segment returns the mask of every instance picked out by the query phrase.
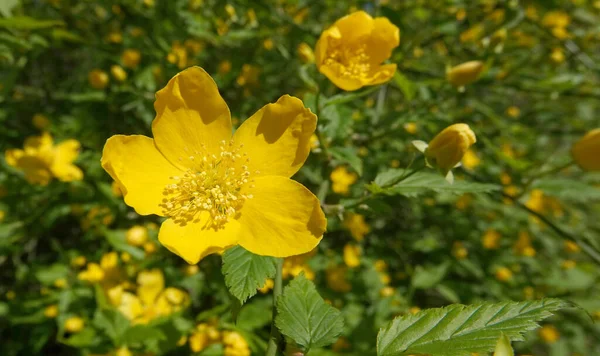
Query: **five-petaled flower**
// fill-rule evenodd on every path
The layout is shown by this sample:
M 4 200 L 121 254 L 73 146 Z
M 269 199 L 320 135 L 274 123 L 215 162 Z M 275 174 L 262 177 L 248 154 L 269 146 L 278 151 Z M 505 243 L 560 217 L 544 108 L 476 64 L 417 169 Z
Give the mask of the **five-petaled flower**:
M 289 178 L 303 165 L 310 151 L 310 138 L 316 127 L 317 117 L 297 98 L 285 95 L 276 102 L 265 106 L 244 122 L 233 136 L 230 112 L 214 81 L 201 67 L 191 67 L 174 76 L 164 88 L 157 93 L 155 107 L 157 115 L 151 126 L 154 138 L 138 135 L 117 135 L 108 139 L 103 151 L 102 166 L 120 186 L 126 203 L 142 215 L 154 214 L 166 217 L 159 232 L 159 242 L 192 265 L 210 253 L 218 252 L 237 244 L 256 254 L 283 257 L 305 253 L 313 249 L 319 242 L 326 228 L 327 222 L 318 200 L 307 188 Z
M 394 75 L 396 68 L 396 64 L 381 64 L 390 57 L 393 49 L 399 45 L 400 39 L 400 30 L 385 17 L 373 18 L 364 11 L 358 11 L 339 19 L 329 28 L 323 32 L 316 45 L 315 53 L 317 66 L 320 72 L 326 76 L 338 87 L 347 91 L 352 91 L 368 85 L 376 85 L 389 81 Z

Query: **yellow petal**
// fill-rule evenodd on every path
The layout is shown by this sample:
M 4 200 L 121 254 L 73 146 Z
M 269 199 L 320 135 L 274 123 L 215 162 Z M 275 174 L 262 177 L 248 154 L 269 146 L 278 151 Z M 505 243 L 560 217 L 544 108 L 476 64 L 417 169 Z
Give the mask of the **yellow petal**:
M 83 172 L 76 166 L 72 164 L 79 154 L 80 144 L 77 140 L 71 139 L 61 143 L 54 148 L 54 159 L 50 168 L 53 174 L 61 181 L 68 181 L 81 180 L 83 177 Z
M 208 212 L 202 212 L 199 223 L 189 223 L 183 226 L 175 223 L 172 219 L 165 220 L 160 229 L 158 238 L 162 245 L 185 260 L 190 264 L 195 264 L 204 257 L 210 254 L 223 251 L 226 248 L 237 244 L 238 240 L 239 224 L 236 220 L 229 221 L 222 229 L 216 230 L 204 227 L 209 216 Z
M 360 39 L 364 36 L 370 35 L 374 28 L 374 22 L 372 17 L 364 11 L 358 11 L 341 18 L 335 22 L 334 26 L 338 28 L 343 37 L 343 40 L 349 43 Z
M 177 176 L 181 172 L 167 161 L 154 145 L 154 141 L 149 137 L 138 135 L 128 136 L 116 135 L 106 140 L 101 161 L 102 166 L 118 184 L 123 193 L 126 204 L 134 208 L 138 214 L 143 215 L 155 214 L 162 215 L 161 203 L 163 198 L 163 191 L 166 185 L 172 183 L 169 176 Z
M 19 159 L 25 155 L 24 151 L 20 149 L 8 149 L 5 153 L 5 160 L 8 165 L 13 167 L 17 167 Z
M 327 221 L 316 197 L 306 188 L 297 182 L 281 176 L 266 176 L 257 178 L 253 181 L 254 187 L 247 186 L 243 189 L 247 195 L 251 193 L 253 197 L 245 202 L 241 210 L 241 215 L 238 220 L 241 224 L 239 245 L 256 254 L 278 257 L 286 257 L 306 253 L 310 251 L 319 243 L 326 228 Z
M 373 20 L 374 27 L 367 43 L 367 52 L 373 64 L 379 64 L 390 57 L 392 53 L 392 50 L 398 46 L 400 42 L 400 31 L 398 27 L 393 24 L 385 17 L 378 17 Z
M 363 82 L 358 77 L 352 76 L 341 76 L 338 69 L 328 65 L 322 65 L 319 69 L 321 73 L 334 83 L 339 88 L 346 91 L 351 91 L 359 89 L 364 86 Z
M 33 184 L 47 185 L 52 178 L 51 172 L 48 169 L 46 161 L 38 156 L 25 155 L 18 160 L 18 167 L 24 172 L 26 180 L 30 183 Z
M 377 66 L 370 74 L 369 76 L 365 78 L 362 82 L 366 85 L 375 85 L 387 82 L 392 79 L 395 73 L 397 66 L 396 64 L 387 64 L 385 65 Z
M 201 67 L 191 67 L 175 75 L 164 88 L 157 92 L 154 106 L 157 113 L 156 118 L 152 124 L 152 130 L 157 147 L 172 164 L 182 169 L 187 168 L 186 163 L 192 155 L 199 160 L 208 153 L 218 153 L 221 140 L 230 141 L 232 128 L 229 109 L 221 96 L 213 79 Z
M 164 287 L 164 277 L 162 272 L 158 269 L 154 269 L 150 270 L 141 271 L 138 275 L 137 279 L 138 287 L 137 292 L 138 296 L 144 305 L 148 306 L 153 304 L 157 298 L 159 294 L 163 291 Z
M 310 151 L 310 138 L 316 129 L 317 118 L 309 109 L 305 108 L 301 100 L 285 94 L 275 103 L 267 104 L 243 123 L 234 136 L 235 144 L 244 144 L 243 151 L 248 154 L 249 162 L 241 162 L 248 166 L 249 171 L 253 174 L 258 170 L 259 176 L 276 175 L 291 177 L 304 163 Z
M 124 292 L 121 297 L 121 303 L 118 309 L 128 320 L 133 320 L 139 317 L 143 312 L 143 307 L 141 302 L 139 298 L 133 294 L 128 292 Z
M 572 146 L 572 155 L 576 163 L 583 169 L 587 171 L 600 171 L 600 128 L 598 128 L 590 131 Z

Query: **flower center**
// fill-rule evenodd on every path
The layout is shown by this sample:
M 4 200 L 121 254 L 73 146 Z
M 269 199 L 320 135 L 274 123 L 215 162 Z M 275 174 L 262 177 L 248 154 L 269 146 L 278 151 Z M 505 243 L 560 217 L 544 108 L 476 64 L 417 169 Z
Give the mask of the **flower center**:
M 164 215 L 173 219 L 174 223 L 184 226 L 190 222 L 196 223 L 200 222 L 200 213 L 207 212 L 210 216 L 204 227 L 217 230 L 223 227 L 230 219 L 235 218 L 239 210 L 247 199 L 252 199 L 252 194 L 241 194 L 242 185 L 253 181 L 249 180 L 251 174 L 247 165 L 249 161 L 246 153 L 240 153 L 243 145 L 235 147 L 233 141 L 228 142 L 222 141 L 219 154 L 212 154 L 195 151 L 193 155 L 187 157 L 189 169 L 180 176 L 169 177 L 173 182 L 166 185 L 163 191 L 163 198 L 161 206 Z
M 340 75 L 344 77 L 355 78 L 367 77 L 371 70 L 370 56 L 366 52 L 366 47 L 365 40 L 357 40 L 354 45 L 343 44 L 341 40 L 330 37 L 328 46 L 327 57 L 324 63 L 329 66 L 335 68 Z

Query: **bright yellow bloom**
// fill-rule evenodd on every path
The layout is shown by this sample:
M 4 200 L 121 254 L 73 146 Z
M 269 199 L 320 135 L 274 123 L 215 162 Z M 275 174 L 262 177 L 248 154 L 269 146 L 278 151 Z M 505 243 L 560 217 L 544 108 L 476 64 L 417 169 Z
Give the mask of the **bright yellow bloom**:
M 520 110 L 517 106 L 511 106 L 507 108 L 506 113 L 509 117 L 514 118 L 518 118 L 516 117 L 520 116 L 521 111 Z
M 141 52 L 135 49 L 127 49 L 125 50 L 124 50 L 121 56 L 121 60 L 124 66 L 131 69 L 135 69 L 139 64 L 141 60 Z
M 562 11 L 548 11 L 544 16 L 542 20 L 542 25 L 546 27 L 566 27 L 570 24 L 571 20 L 570 16 L 566 12 Z
M 78 167 L 73 164 L 79 153 L 80 143 L 76 140 L 72 139 L 66 140 L 55 146 L 52 138 L 49 133 L 45 132 L 40 136 L 32 136 L 26 139 L 23 150 L 19 149 L 10 149 L 5 152 L 5 159 L 8 165 L 17 168 L 23 172 L 27 181 L 32 184 L 47 185 L 53 177 L 65 182 L 81 180 L 83 177 L 83 173 Z
M 263 47 L 267 50 L 269 51 L 273 49 L 274 47 L 274 43 L 272 39 L 270 38 L 268 38 L 263 41 Z
M 550 325 L 545 325 L 538 330 L 538 333 L 540 337 L 545 343 L 550 344 L 554 343 L 560 339 L 560 334 L 559 332 L 554 326 Z
M 90 71 L 88 75 L 88 81 L 90 85 L 91 86 L 96 89 L 102 89 L 106 88 L 109 82 L 109 77 L 107 73 L 99 69 L 95 69 L 91 71 Z
M 445 176 L 462 160 L 470 146 L 476 142 L 476 137 L 474 133 L 467 124 L 460 123 L 449 126 L 443 130 L 431 140 L 428 145 L 421 141 L 413 141 L 416 147 L 424 152 L 429 165 L 440 170 Z
M 238 332 L 232 331 L 224 331 L 223 334 L 223 342 L 225 346 L 224 356 L 250 356 L 250 351 L 249 346 L 245 339 Z
M 126 239 L 127 243 L 133 246 L 143 246 L 147 242 L 148 238 L 148 231 L 144 226 L 136 225 L 127 230 L 126 235 Z
M 395 293 L 395 289 L 391 287 L 387 286 L 385 287 L 383 287 L 380 291 L 380 295 L 383 297 L 389 297 L 394 295 Z
M 500 267 L 502 268 L 497 269 L 495 273 L 495 276 L 498 281 L 505 282 L 511 280 L 513 275 L 511 270 L 505 267 Z
M 315 61 L 315 57 L 314 53 L 312 49 L 307 43 L 303 42 L 298 45 L 297 50 L 298 55 L 300 59 L 303 63 L 312 63 Z
M 75 333 L 79 332 L 84 328 L 85 324 L 84 320 L 82 318 L 75 316 L 76 317 L 71 317 L 66 320 L 64 324 L 64 330 L 70 333 Z
M 114 355 L 117 356 L 133 356 L 132 352 L 125 346 L 122 346 L 116 350 Z
M 550 57 L 553 62 L 557 64 L 563 63 L 565 60 L 565 55 L 562 49 L 557 47 L 555 48 L 553 48 L 551 53 Z
M 66 287 L 67 286 L 67 282 L 65 278 L 59 278 L 53 282 L 53 284 L 56 288 L 60 288 L 61 289 Z
M 119 31 L 113 31 L 115 32 L 110 32 L 106 37 L 106 41 L 110 43 L 114 43 L 119 44 L 117 43 L 122 43 L 123 39 L 123 36 L 121 32 Z
M 104 276 L 104 272 L 98 263 L 89 263 L 86 270 L 83 271 L 78 274 L 78 279 L 84 281 L 90 282 L 91 283 L 95 283 L 103 280 Z
M 188 65 L 188 54 L 186 48 L 178 41 L 174 41 L 172 44 L 171 50 L 167 56 L 167 60 L 169 63 L 176 64 L 179 69 L 185 69 Z
M 371 231 L 370 226 L 366 223 L 363 215 L 353 213 L 349 213 L 346 217 L 344 221 L 344 225 L 350 232 L 353 237 L 359 242 L 363 240 L 365 235 Z
M 111 73 L 111 74 L 117 81 L 122 82 L 126 80 L 127 78 L 127 73 L 121 66 L 117 65 L 112 65 L 110 69 Z
M 500 244 L 499 244 L 501 236 L 497 231 L 493 230 L 487 230 L 482 238 L 482 244 L 485 249 L 496 249 L 500 247 Z
M 472 83 L 478 80 L 480 75 L 484 68 L 484 63 L 480 61 L 470 61 L 458 65 L 451 68 L 447 73 L 447 79 L 453 86 L 457 87 L 461 87 Z
M 356 245 L 347 244 L 344 246 L 343 253 L 343 258 L 344 262 L 347 266 L 351 268 L 358 267 L 360 264 L 360 258 L 361 252 L 360 247 Z
M 332 182 L 332 190 L 336 193 L 345 195 L 349 193 L 349 187 L 356 182 L 357 178 L 356 174 L 347 170 L 345 166 L 339 166 L 334 169 L 331 173 L 330 178 Z
M 273 279 L 269 279 L 271 278 L 267 279 L 266 279 L 264 284 L 261 288 L 257 289 L 262 293 L 268 293 L 274 287 L 274 283 Z
M 283 257 L 305 253 L 313 249 L 319 242 L 326 228 L 326 220 L 317 198 L 305 187 L 289 178 L 302 166 L 310 151 L 310 137 L 315 130 L 317 118 L 299 99 L 286 95 L 273 104 L 268 104 L 244 122 L 233 135 L 229 109 L 219 93 L 215 82 L 201 67 L 191 67 L 175 76 L 157 95 L 155 106 L 158 115 L 152 124 L 154 139 L 138 135 L 129 136 L 117 135 L 108 140 L 103 150 L 102 166 L 120 186 L 126 203 L 142 215 L 154 214 L 168 218 L 161 226 L 158 238 L 163 245 L 193 265 L 205 256 L 238 244 L 255 254 Z
M 405 123 L 403 126 L 403 127 L 407 133 L 414 134 L 417 132 L 418 128 L 417 124 L 415 123 Z
M 465 168 L 471 170 L 480 165 L 481 161 L 481 160 L 473 150 L 469 149 L 465 152 L 465 153 L 462 160 L 462 163 Z
M 33 125 L 38 129 L 40 130 L 44 130 L 50 125 L 50 121 L 47 116 L 38 113 L 33 116 L 32 121 Z
M 339 19 L 329 28 L 322 33 L 316 45 L 315 52 L 317 69 L 341 89 L 348 91 L 356 90 L 364 86 L 381 84 L 390 80 L 394 75 L 396 68 L 396 64 L 381 64 L 391 57 L 393 49 L 399 45 L 400 37 L 400 30 L 385 17 L 373 18 L 364 11 L 358 11 Z
M 48 318 L 55 318 L 58 314 L 59 310 L 57 305 L 50 305 L 44 309 L 44 316 Z
M 596 128 L 587 133 L 577 142 L 572 147 L 571 153 L 576 163 L 583 169 L 587 171 L 600 171 L 600 128 Z

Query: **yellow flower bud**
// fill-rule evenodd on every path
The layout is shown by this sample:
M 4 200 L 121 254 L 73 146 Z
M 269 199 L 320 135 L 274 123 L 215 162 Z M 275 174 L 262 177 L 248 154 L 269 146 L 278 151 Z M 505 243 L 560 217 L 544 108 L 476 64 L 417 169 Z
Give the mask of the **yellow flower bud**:
M 130 228 L 126 233 L 126 237 L 127 243 L 133 246 L 142 246 L 147 242 L 148 238 L 148 232 L 146 228 L 139 225 L 137 225 Z
M 315 57 L 314 53 L 312 49 L 307 43 L 303 42 L 298 45 L 297 50 L 298 55 L 300 59 L 303 63 L 312 63 L 315 61 Z
M 556 328 L 554 326 L 550 325 L 546 325 L 541 328 L 540 328 L 538 332 L 541 339 L 546 343 L 551 344 L 555 342 L 560 338 L 560 334 Z
M 572 148 L 571 153 L 575 161 L 583 170 L 590 171 L 600 171 L 600 128 L 597 128 L 590 131 L 574 144 Z
M 48 318 L 55 318 L 58 314 L 58 306 L 56 305 L 50 305 L 44 309 L 44 316 Z
M 479 76 L 483 70 L 484 66 L 484 63 L 480 61 L 469 61 L 453 67 L 447 72 L 447 79 L 453 86 L 457 87 L 461 87 L 472 83 L 478 80 Z
M 78 317 L 71 317 L 66 320 L 64 324 L 64 328 L 67 332 L 71 333 L 75 333 L 79 332 L 84 328 L 85 324 L 84 320 L 82 318 Z
M 134 49 L 126 49 L 123 53 L 121 57 L 121 60 L 124 66 L 128 68 L 135 69 L 139 64 L 141 60 L 141 54 L 138 50 Z
M 95 69 L 91 71 L 90 71 L 88 75 L 88 81 L 90 85 L 91 86 L 96 89 L 103 89 L 108 85 L 109 81 L 109 77 L 107 73 L 99 69 Z
M 512 348 L 510 340 L 505 334 L 501 334 L 501 335 L 498 340 L 495 348 L 493 356 L 514 356 L 514 352 Z
M 476 142 L 476 137 L 474 133 L 467 124 L 460 123 L 452 125 L 443 130 L 431 141 L 425 151 L 425 155 L 429 164 L 441 170 L 445 174 L 459 163 L 471 145 Z
M 506 282 L 512 279 L 512 273 L 509 269 L 505 267 L 501 267 L 495 272 L 495 276 L 498 281 L 502 282 Z
M 110 70 L 112 75 L 117 81 L 122 82 L 126 80 L 127 78 L 127 73 L 121 66 L 117 65 L 113 65 Z
M 361 252 L 359 247 L 355 245 L 348 244 L 344 246 L 343 253 L 343 258 L 345 263 L 348 267 L 352 268 L 356 267 L 360 265 L 360 258 Z

